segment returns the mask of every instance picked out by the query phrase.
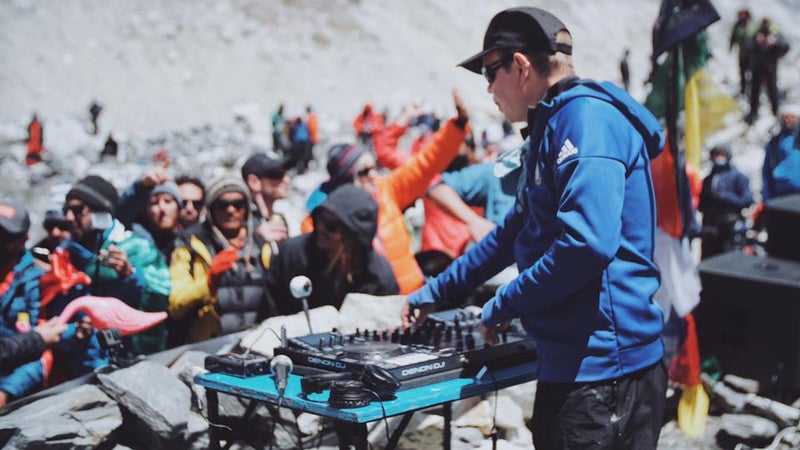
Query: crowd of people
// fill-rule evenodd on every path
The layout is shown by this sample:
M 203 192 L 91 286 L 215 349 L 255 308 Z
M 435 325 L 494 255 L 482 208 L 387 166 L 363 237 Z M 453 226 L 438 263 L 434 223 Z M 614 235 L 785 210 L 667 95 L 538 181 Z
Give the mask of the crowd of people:
M 61 209 L 47 211 L 42 225 L 48 234 L 39 242 L 29 245 L 30 220 L 25 206 L 11 200 L 0 203 L 0 242 L 3 246 L 0 293 L 3 307 L 0 336 L 9 338 L 36 328 L 49 337 L 48 321 L 60 316 L 70 302 L 83 296 L 116 298 L 140 312 L 168 312 L 168 320 L 124 339 L 128 359 L 247 329 L 270 317 L 298 312 L 298 303 L 290 296 L 289 281 L 296 275 L 307 275 L 316 286 L 308 300 L 311 307 L 341 305 L 347 293 L 356 292 L 378 295 L 407 294 L 423 286 L 425 275 L 436 273 L 494 228 L 512 203 L 519 169 L 500 179 L 492 175 L 493 163 L 485 159 L 499 153 L 500 138 L 483 135 L 484 158 L 479 158 L 469 124 L 469 115 L 457 94 L 453 94 L 456 116 L 444 122 L 414 105 L 392 122 L 374 127 L 365 139 L 364 123 L 354 124 L 354 142 L 330 145 L 326 167 L 329 178 L 308 197 L 308 217 L 298 226 L 304 234 L 290 237 L 288 218 L 274 209 L 277 201 L 288 198 L 292 177 L 308 169 L 295 150 L 283 146 L 280 135 L 274 152 L 249 155 L 239 171 L 208 181 L 185 175 L 173 178 L 163 164 L 149 170 L 120 192 L 102 175 L 89 175 L 70 186 Z M 80 313 L 53 339 L 35 341 L 39 360 L 13 358 L 0 377 L 1 405 L 46 386 L 85 374 L 110 363 L 88 316 Z M 414 238 L 402 213 L 419 199 L 425 200 L 428 216 L 420 257 L 412 251 Z M 410 151 L 398 148 L 399 137 L 414 127 L 416 135 Z M 10 341 L 3 357 L 23 351 Z M 432 267 L 426 252 L 446 257 Z M 273 117 L 281 131 L 280 109 Z M 440 234 L 453 228 L 459 232 Z
M 587 436 L 615 447 L 653 448 L 658 437 L 666 387 L 661 310 L 652 298 L 659 285 L 659 270 L 652 258 L 656 213 L 650 162 L 664 149 L 664 136 L 658 121 L 620 87 L 577 77 L 572 64 L 572 38 L 566 26 L 552 14 L 534 7 L 505 9 L 489 22 L 482 50 L 459 65 L 486 78 L 493 99 L 507 120 L 496 134 L 491 128 L 481 134 L 482 157 L 478 157 L 469 114 L 457 92 L 452 93 L 456 115 L 445 122 L 412 106 L 393 121 L 365 106 L 354 121 L 354 143 L 332 143 L 326 156 L 327 179 L 309 197 L 301 235 L 290 237 L 288 219 L 274 209 L 277 201 L 288 197 L 293 175 L 306 172 L 319 139 L 316 114 L 309 105 L 305 117 L 285 118 L 283 105 L 272 115 L 274 154 L 251 154 L 238 171 L 205 181 L 188 175 L 172 178 L 164 168 L 151 169 L 121 193 L 104 177 L 90 174 L 71 185 L 61 210 L 48 211 L 43 224 L 48 236 L 29 248 L 30 219 L 25 207 L 13 199 L 0 202 L 0 354 L 0 407 L 39 388 L 94 371 L 110 362 L 88 316 L 80 314 L 61 326 L 56 320 L 70 302 L 82 296 L 113 297 L 140 311 L 169 313 L 167 321 L 124 339 L 130 358 L 251 328 L 267 318 L 299 312 L 299 304 L 290 296 L 289 281 L 298 274 L 308 276 L 314 284 L 308 306 L 341 305 L 347 292 L 408 295 L 403 314 L 404 325 L 421 320 L 436 306 L 454 301 L 513 263 L 520 275 L 498 290 L 483 308 L 481 331 L 489 343 L 509 320 L 517 318 L 538 342 L 541 366 L 532 426 L 536 447 L 549 448 Z M 746 177 L 733 166 L 731 148 L 720 144 L 709 151 L 713 167 L 699 191 L 704 257 L 736 248 L 747 208 L 755 202 Z M 782 129 L 765 147 L 763 201 L 800 191 L 799 108 L 772 103 Z M 748 52 L 741 85 L 757 97 L 763 75 L 756 66 L 760 44 L 773 45 L 768 21 L 752 35 L 735 31 L 731 43 Z M 412 250 L 414 239 L 403 213 L 420 198 L 426 213 L 418 254 Z M 515 149 L 501 148 L 502 138 L 512 133 L 510 122 L 528 122 L 524 145 Z M 412 127 L 416 134 L 410 149 L 398 149 L 400 139 Z M 41 124 L 33 125 L 30 138 L 41 146 Z M 614 431 L 596 424 L 614 422 Z M 597 395 L 583 395 L 589 385 Z

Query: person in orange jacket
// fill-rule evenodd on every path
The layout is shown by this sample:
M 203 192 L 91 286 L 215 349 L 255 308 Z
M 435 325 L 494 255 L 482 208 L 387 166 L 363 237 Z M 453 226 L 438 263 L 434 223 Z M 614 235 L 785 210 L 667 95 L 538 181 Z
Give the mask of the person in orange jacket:
M 27 165 L 33 165 L 43 160 L 41 155 L 43 148 L 43 127 L 36 114 L 34 113 L 31 121 L 28 126 L 28 134 L 26 160 L 25 159 Z
M 384 118 L 380 114 L 373 112 L 371 104 L 366 104 L 360 114 L 354 119 L 353 126 L 360 143 L 367 146 L 371 146 L 373 137 L 376 133 L 382 130 L 384 126 Z
M 411 246 L 412 238 L 404 220 L 403 211 L 424 194 L 431 179 L 444 170 L 458 153 L 467 133 L 466 129 L 469 116 L 458 94 L 454 92 L 453 96 L 458 115 L 450 120 L 435 134 L 433 139 L 426 147 L 403 164 L 384 176 L 378 175 L 375 157 L 362 147 L 346 144 L 337 144 L 330 149 L 327 167 L 330 177 L 310 198 L 306 207 L 311 211 L 322 202 L 327 194 L 342 184 L 352 183 L 366 190 L 379 204 L 378 231 L 373 244 L 389 261 L 399 286 L 401 294 L 407 294 L 422 286 L 424 280 L 422 272 L 414 257 Z M 314 228 L 310 217 L 303 222 L 302 231 L 307 232 Z
M 441 176 L 438 174 L 430 180 L 426 194 L 422 198 L 425 215 L 425 219 L 421 232 L 421 243 L 417 260 L 445 256 L 448 262 L 461 255 L 471 238 L 469 229 L 466 224 L 437 205 L 440 201 L 445 203 L 447 198 L 440 198 L 437 188 L 442 182 Z M 433 129 L 427 124 L 423 125 L 425 132 L 411 145 L 410 153 L 398 149 L 398 142 L 421 112 L 418 106 L 410 106 L 403 114 L 377 134 L 374 140 L 376 157 L 379 164 L 387 169 L 392 170 L 400 166 L 426 146 L 433 137 Z M 460 150 L 458 157 L 450 165 L 465 164 L 466 159 Z M 423 272 L 428 276 L 437 270 L 433 266 L 427 272 L 423 262 Z M 453 167 L 446 167 L 446 171 L 453 170 Z

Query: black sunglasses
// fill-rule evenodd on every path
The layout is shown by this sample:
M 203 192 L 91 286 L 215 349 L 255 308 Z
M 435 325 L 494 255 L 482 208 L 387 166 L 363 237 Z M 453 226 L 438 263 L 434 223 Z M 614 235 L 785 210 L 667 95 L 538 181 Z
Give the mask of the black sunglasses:
M 72 204 L 74 205 L 65 204 L 62 208 L 62 213 L 65 217 L 67 214 L 67 212 L 72 212 L 74 217 L 81 217 L 84 211 L 87 206 L 83 204 Z
M 497 71 L 501 68 L 509 64 L 513 59 L 513 54 L 509 54 L 502 57 L 496 61 L 492 63 L 487 66 L 482 67 L 482 73 L 490 85 L 495 81 Z
M 185 199 L 184 202 L 184 207 L 188 206 L 190 204 L 197 210 L 201 209 L 204 205 L 204 200 L 197 200 Z
M 323 228 L 331 233 L 338 233 L 342 228 L 342 224 L 339 220 L 330 218 L 320 215 L 318 215 L 315 220 L 315 226 Z
M 371 166 L 362 169 L 355 173 L 359 177 L 366 177 L 371 171 L 376 170 L 377 170 L 375 166 Z
M 218 200 L 212 205 L 215 210 L 222 211 L 227 211 L 228 207 L 233 206 L 237 210 L 241 210 L 245 208 L 247 204 L 246 199 L 241 199 L 237 200 L 231 201 Z

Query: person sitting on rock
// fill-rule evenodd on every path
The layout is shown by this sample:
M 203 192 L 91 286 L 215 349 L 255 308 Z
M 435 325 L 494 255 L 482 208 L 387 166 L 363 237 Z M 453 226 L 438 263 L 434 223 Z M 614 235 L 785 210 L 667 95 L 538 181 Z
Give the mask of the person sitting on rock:
M 214 180 L 208 188 L 208 198 L 207 217 L 189 238 L 187 243 L 176 248 L 173 253 L 171 266 L 172 288 L 169 301 L 170 325 L 170 345 L 200 341 L 246 329 L 271 316 L 276 315 L 277 311 L 266 292 L 265 277 L 270 261 L 269 244 L 259 245 L 255 243 L 249 190 L 238 177 L 227 175 Z
M 391 295 L 400 292 L 389 262 L 372 248 L 372 244 L 378 225 L 378 205 L 364 190 L 352 185 L 343 185 L 332 192 L 312 214 L 315 229 L 310 233 L 291 238 L 281 243 L 278 253 L 273 256 L 268 275 L 269 292 L 282 314 L 291 314 L 301 311 L 301 303 L 293 299 L 290 293 L 290 282 L 295 276 L 302 275 L 308 276 L 312 283 L 313 289 L 308 299 L 309 307 L 314 308 L 325 305 L 340 307 L 347 293 L 356 292 L 377 295 Z

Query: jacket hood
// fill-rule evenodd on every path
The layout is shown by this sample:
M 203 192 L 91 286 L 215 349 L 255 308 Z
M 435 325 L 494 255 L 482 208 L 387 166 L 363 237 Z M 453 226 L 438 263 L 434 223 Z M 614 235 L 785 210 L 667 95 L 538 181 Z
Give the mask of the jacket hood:
M 648 154 L 651 160 L 660 154 L 665 144 L 665 134 L 658 120 L 649 110 L 630 96 L 626 91 L 610 82 L 598 82 L 588 79 L 577 79 L 568 81 L 577 84 L 572 87 L 567 87 L 549 100 L 546 100 L 537 107 L 556 110 L 574 98 L 584 96 L 594 97 L 610 103 L 623 113 L 642 136 L 645 142 Z
M 347 184 L 337 188 L 329 194 L 325 200 L 311 215 L 318 214 L 319 209 L 324 209 L 335 215 L 355 237 L 357 242 L 365 247 L 370 245 L 377 231 L 378 211 L 378 206 L 374 199 L 363 189 L 354 185 Z

